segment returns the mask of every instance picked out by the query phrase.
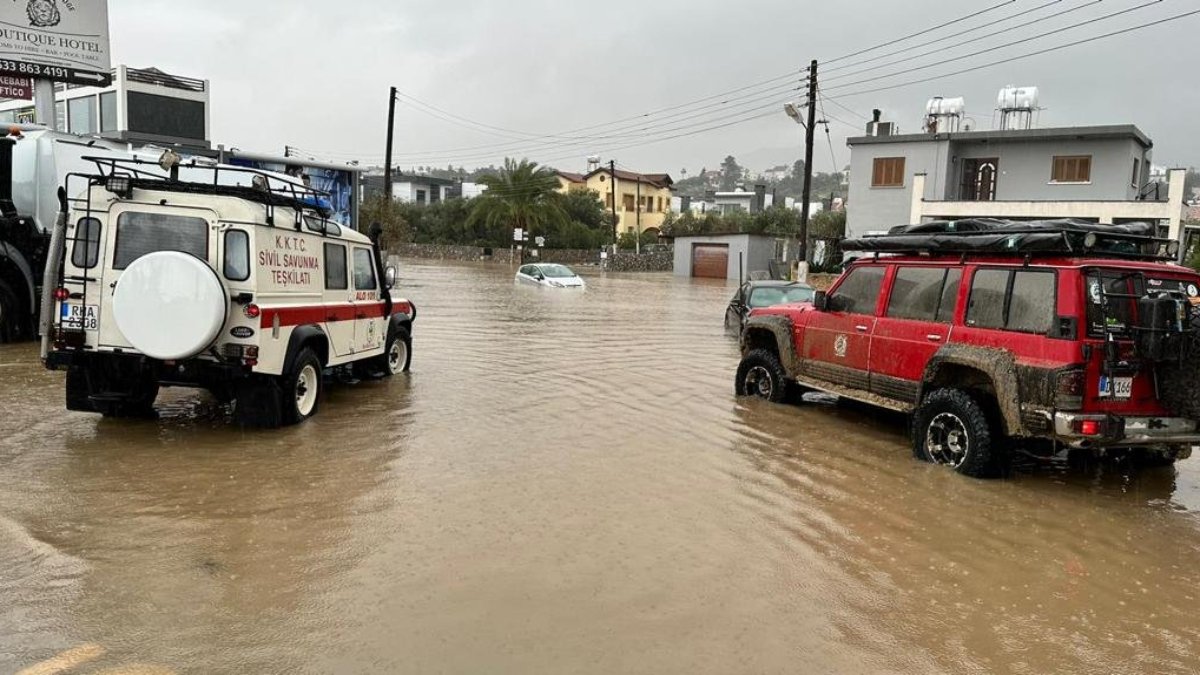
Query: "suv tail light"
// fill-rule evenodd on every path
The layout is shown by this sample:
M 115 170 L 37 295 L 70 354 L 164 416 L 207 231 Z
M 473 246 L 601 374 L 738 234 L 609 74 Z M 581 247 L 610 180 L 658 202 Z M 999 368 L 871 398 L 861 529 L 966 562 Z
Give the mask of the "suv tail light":
M 1066 370 L 1059 372 L 1056 377 L 1055 404 L 1058 409 L 1067 410 L 1078 410 L 1082 408 L 1086 382 L 1086 373 L 1082 368 Z
M 243 310 L 246 317 L 253 319 L 257 318 L 261 315 L 261 311 L 260 307 L 256 304 L 251 303 L 246 305 Z
M 53 295 L 54 299 L 60 302 L 64 302 L 69 299 L 70 293 L 67 288 L 60 287 L 55 289 Z
M 1108 425 L 1104 420 L 1096 419 L 1078 419 L 1073 422 L 1073 430 L 1081 436 L 1094 437 L 1105 435 Z

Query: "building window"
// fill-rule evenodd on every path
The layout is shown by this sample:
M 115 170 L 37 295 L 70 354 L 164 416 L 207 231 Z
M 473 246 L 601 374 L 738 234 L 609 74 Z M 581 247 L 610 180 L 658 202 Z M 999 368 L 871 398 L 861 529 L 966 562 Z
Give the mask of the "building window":
M 416 203 L 422 205 L 426 204 L 426 191 L 418 189 L 416 192 Z
M 611 193 L 605 195 L 605 209 L 612 209 L 613 205 L 613 197 Z
M 872 187 L 904 187 L 905 157 L 889 157 L 887 158 L 875 158 L 873 166 Z
M 1131 186 L 1136 188 L 1140 186 L 1140 159 L 1136 157 L 1133 161 L 1133 166 L 1131 178 Z
M 624 194 L 623 197 L 623 202 L 624 210 L 628 212 L 632 212 L 636 210 L 635 207 L 635 196 L 630 194 Z
M 1053 161 L 1053 166 L 1051 183 L 1086 183 L 1090 181 L 1091 156 L 1054 156 Z
M 92 96 L 71 99 L 67 102 L 68 128 L 71 133 L 82 135 L 88 135 L 98 133 L 99 127 L 96 112 L 96 98 Z
M 117 109 L 117 96 L 116 92 L 105 92 L 100 94 L 99 102 L 100 104 L 100 132 L 114 132 L 118 130 Z

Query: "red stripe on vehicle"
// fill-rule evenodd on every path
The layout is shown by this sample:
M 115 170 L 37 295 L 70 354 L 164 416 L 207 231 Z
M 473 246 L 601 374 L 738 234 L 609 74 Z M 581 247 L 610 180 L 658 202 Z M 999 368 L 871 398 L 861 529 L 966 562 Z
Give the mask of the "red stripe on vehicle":
M 279 307 L 277 308 L 264 308 L 261 315 L 260 328 L 273 328 L 277 317 L 281 327 L 364 319 L 378 318 L 385 316 L 385 302 L 375 303 Z M 411 314 L 411 303 L 400 301 L 393 304 L 393 314 Z

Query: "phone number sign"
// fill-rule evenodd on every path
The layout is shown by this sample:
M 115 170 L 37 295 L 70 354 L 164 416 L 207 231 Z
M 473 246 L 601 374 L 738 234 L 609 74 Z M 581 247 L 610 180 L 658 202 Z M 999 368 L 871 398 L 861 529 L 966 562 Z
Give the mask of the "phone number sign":
M 105 86 L 111 83 L 111 70 L 107 0 L 13 0 L 0 3 L 0 73 L 35 79 L 46 79 L 84 85 Z

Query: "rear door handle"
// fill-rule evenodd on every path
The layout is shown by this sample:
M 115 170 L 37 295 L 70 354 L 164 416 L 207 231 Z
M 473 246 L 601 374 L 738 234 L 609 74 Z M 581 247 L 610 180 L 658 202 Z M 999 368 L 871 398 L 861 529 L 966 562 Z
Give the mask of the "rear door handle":
M 929 341 L 939 342 L 944 338 L 940 335 L 936 334 L 929 334 L 926 336 Z
M 867 332 L 868 328 L 868 326 L 864 325 L 856 325 L 855 327 L 857 331 L 862 332 Z

